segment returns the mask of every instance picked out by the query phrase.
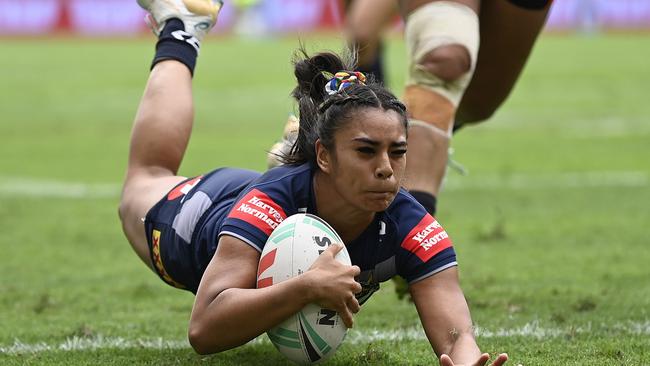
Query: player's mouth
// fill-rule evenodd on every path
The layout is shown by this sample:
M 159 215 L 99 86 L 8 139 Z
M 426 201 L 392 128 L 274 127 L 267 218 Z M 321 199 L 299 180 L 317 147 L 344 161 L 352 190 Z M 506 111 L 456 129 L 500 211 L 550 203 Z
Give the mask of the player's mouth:
M 391 200 L 395 194 L 394 191 L 391 191 L 381 190 L 379 191 L 368 191 L 367 193 L 370 197 L 374 199 Z

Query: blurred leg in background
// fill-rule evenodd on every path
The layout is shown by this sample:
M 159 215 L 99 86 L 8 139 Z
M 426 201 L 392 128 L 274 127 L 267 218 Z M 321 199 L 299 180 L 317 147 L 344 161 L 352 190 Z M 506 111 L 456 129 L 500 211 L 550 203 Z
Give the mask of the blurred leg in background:
M 530 6 L 532 2 L 528 2 L 529 8 L 516 4 L 525 2 L 497 1 L 482 1 L 479 18 L 480 28 L 480 45 L 476 68 L 474 75 L 463 96 L 456 115 L 455 130 L 466 124 L 482 122 L 490 118 L 508 97 L 519 77 L 526 63 L 534 45 L 545 23 L 550 7 L 551 1 L 537 1 L 537 6 Z
M 382 40 L 382 34 L 385 27 L 397 13 L 398 9 L 396 0 L 347 0 L 345 4 L 346 9 L 345 31 L 346 36 L 351 48 L 357 51 L 358 63 L 357 70 L 365 73 L 374 75 L 375 79 L 385 84 L 385 66 L 383 58 L 384 44 Z

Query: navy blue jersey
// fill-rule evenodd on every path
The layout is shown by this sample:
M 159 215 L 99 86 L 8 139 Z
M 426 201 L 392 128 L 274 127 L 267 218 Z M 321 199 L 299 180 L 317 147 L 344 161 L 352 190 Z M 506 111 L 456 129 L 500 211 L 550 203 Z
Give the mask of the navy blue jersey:
M 172 222 L 185 222 L 184 226 L 176 225 L 175 233 L 169 237 L 180 236 L 187 249 L 187 253 L 179 253 L 192 261 L 176 269 L 170 269 L 167 262 L 175 260 L 162 256 L 161 265 L 174 281 L 195 292 L 200 278 L 216 249 L 218 238 L 223 235 L 236 237 L 261 252 L 272 231 L 287 217 L 297 213 L 310 213 L 318 215 L 312 186 L 314 169 L 308 164 L 298 166 L 282 166 L 262 174 L 233 169 L 222 169 L 180 184 L 173 192 L 185 191 L 186 196 L 176 202 L 181 206 Z M 353 242 L 345 243 L 353 264 L 361 267 L 361 274 L 357 279 L 364 288 L 358 299 L 363 302 L 379 287 L 379 283 L 398 275 L 412 283 L 455 265 L 456 259 L 454 250 L 446 232 L 434 218 L 411 196 L 404 190 L 400 190 L 387 210 L 376 214 L 372 223 Z M 192 271 L 191 278 L 179 272 Z M 162 254 L 166 251 L 164 244 L 160 244 Z M 187 213 L 182 215 L 185 205 Z M 169 283 L 176 286 L 161 275 Z

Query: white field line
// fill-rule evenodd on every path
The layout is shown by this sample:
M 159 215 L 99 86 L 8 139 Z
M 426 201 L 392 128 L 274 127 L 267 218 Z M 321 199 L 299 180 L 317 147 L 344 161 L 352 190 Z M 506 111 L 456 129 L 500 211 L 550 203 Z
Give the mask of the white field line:
M 444 186 L 444 190 L 491 190 L 500 189 L 523 190 L 538 190 L 564 188 L 635 187 L 645 187 L 650 186 L 650 173 L 641 171 L 624 171 L 618 172 L 602 171 L 600 172 L 583 172 L 548 174 L 470 175 L 466 177 L 460 177 L 451 172 Z M 119 197 L 121 186 L 117 183 L 101 183 L 95 184 L 87 183 L 7 177 L 0 176 L 0 196 L 25 197 L 45 197 L 71 199 L 114 198 Z
M 161 338 L 131 340 L 118 337 L 109 338 L 100 335 L 92 337 L 70 337 L 61 343 L 55 344 L 43 342 L 27 344 L 16 339 L 12 345 L 0 345 L 0 354 L 11 355 L 57 351 L 61 352 L 112 349 L 152 349 L 156 350 L 175 349 L 185 349 L 190 347 L 188 340 L 165 340 Z M 561 337 L 565 335 L 588 334 L 596 334 L 600 331 L 610 331 L 622 336 L 650 336 L 650 320 L 643 322 L 632 322 L 618 323 L 611 325 L 603 324 L 596 326 L 589 324 L 578 327 L 554 328 L 547 328 L 540 326 L 538 322 L 532 322 L 520 327 L 507 329 L 503 328 L 493 330 L 477 327 L 476 334 L 478 338 L 495 338 L 522 337 L 540 340 Z M 378 341 L 426 341 L 426 336 L 420 327 L 407 328 L 389 331 L 379 330 L 358 331 L 350 330 L 345 340 L 346 344 L 363 344 Z M 260 336 L 249 343 L 256 344 L 269 344 L 270 342 L 266 336 Z
M 492 190 L 499 189 L 522 190 L 539 190 L 565 188 L 605 188 L 646 187 L 650 186 L 650 174 L 642 171 L 623 171 L 619 172 L 607 171 L 595 172 L 572 172 L 552 174 L 526 174 L 492 175 L 476 175 L 470 174 L 465 177 L 460 177 L 453 172 L 449 174 L 444 186 L 443 190 Z
M 483 128 L 486 132 L 489 130 L 509 130 L 511 131 L 524 130 L 528 133 L 538 131 L 546 133 L 550 131 L 557 130 L 556 136 L 560 139 L 568 138 L 575 139 L 611 138 L 633 136 L 644 136 L 650 134 L 650 128 L 647 123 L 647 118 L 633 117 L 624 118 L 611 116 L 599 118 L 579 119 L 573 119 L 569 124 L 564 120 L 559 121 L 530 122 L 522 123 L 522 116 L 518 113 L 513 113 L 503 112 L 492 121 L 480 125 L 474 128 Z
M 17 196 L 40 197 L 65 198 L 77 199 L 92 198 L 111 198 L 118 197 L 120 193 L 120 184 L 106 183 L 95 184 L 49 180 L 40 180 L 24 178 L 4 177 L 0 177 L 0 196 Z

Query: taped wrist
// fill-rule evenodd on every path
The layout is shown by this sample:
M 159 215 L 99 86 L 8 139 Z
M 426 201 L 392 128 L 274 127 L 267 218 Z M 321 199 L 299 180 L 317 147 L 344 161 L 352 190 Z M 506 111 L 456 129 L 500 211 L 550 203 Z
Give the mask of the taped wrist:
M 170 59 L 179 61 L 188 67 L 192 75 L 193 75 L 200 47 L 200 41 L 194 36 L 186 32 L 184 24 L 180 19 L 173 18 L 168 20 L 160 34 L 159 39 L 156 45 L 156 52 L 151 67 L 152 69 L 159 62 Z

